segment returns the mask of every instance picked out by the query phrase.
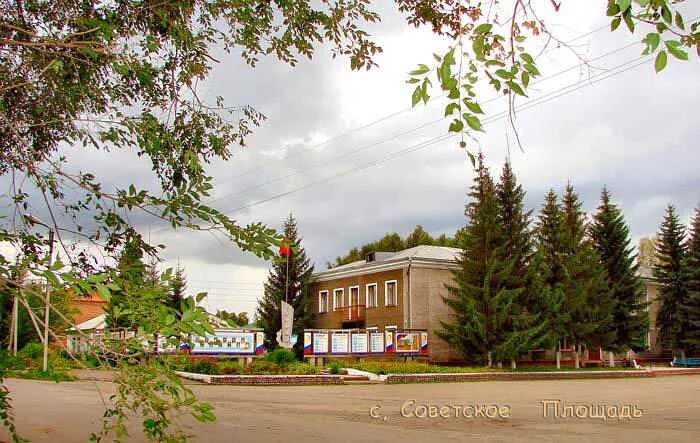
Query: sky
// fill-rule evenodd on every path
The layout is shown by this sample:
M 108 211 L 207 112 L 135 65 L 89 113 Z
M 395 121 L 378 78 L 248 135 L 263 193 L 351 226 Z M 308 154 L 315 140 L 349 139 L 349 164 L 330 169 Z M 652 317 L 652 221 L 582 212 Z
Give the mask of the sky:
M 348 59 L 331 59 L 328 48 L 322 46 L 311 60 L 303 60 L 294 68 L 266 58 L 253 70 L 236 54 L 216 53 L 219 63 L 198 91 L 212 104 L 220 94 L 229 106 L 250 105 L 268 117 L 248 140 L 246 148 L 234 147 L 231 160 L 210 165 L 215 187 L 211 203 L 243 224 L 259 221 L 278 229 L 289 213 L 294 215 L 308 255 L 318 271 L 349 249 L 395 231 L 405 237 L 418 223 L 433 235 L 450 234 L 465 224 L 464 206 L 473 175 L 471 165 L 456 139 L 420 144 L 447 133 L 448 120 L 441 119 L 445 101 L 438 99 L 411 109 L 411 87 L 404 82 L 418 63 L 431 63 L 433 52 L 444 52 L 447 43 L 427 30 L 407 26 L 399 14 L 382 3 L 382 23 L 367 27 L 384 52 L 375 58 L 380 67 L 360 72 L 350 71 Z M 700 166 L 697 143 L 700 138 L 696 107 L 700 100 L 700 65 L 696 56 L 684 63 L 670 60 L 667 70 L 655 75 L 651 58 L 640 60 L 643 33 L 609 32 L 603 2 L 563 2 L 560 13 L 547 15 L 550 30 L 577 52 L 553 44 L 537 59 L 543 79 L 531 86 L 528 99 L 519 100 L 516 126 L 522 146 L 517 145 L 513 130 L 499 114 L 506 109 L 504 98 L 496 99 L 493 91 L 482 90 L 487 132 L 467 145 L 472 152 L 482 151 L 495 176 L 508 156 L 527 194 L 527 207 L 537 211 L 548 188 L 560 192 L 571 181 L 589 213 L 595 210 L 602 186 L 607 186 L 626 217 L 634 241 L 655 234 L 667 204 L 674 204 L 685 223 L 700 200 Z M 156 220 L 137 218 L 137 228 L 153 242 L 167 244 L 160 267 L 184 266 L 190 292 L 208 291 L 207 309 L 255 312 L 269 264 L 210 234 L 167 230 Z M 108 185 L 149 184 L 150 167 L 128 152 L 96 153 L 67 149 L 66 153 L 74 169 L 91 170 Z M 687 18 L 700 16 L 700 4 L 684 8 Z M 590 63 L 582 66 L 579 56 Z

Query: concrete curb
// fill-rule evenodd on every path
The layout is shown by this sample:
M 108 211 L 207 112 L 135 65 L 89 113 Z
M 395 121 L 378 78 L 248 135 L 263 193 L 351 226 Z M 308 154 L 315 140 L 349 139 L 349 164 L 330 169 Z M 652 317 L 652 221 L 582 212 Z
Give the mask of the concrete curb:
M 389 384 L 406 383 L 439 382 L 495 381 L 512 380 L 542 380 L 565 379 L 598 379 L 621 378 L 652 378 L 656 376 L 655 372 L 650 370 L 618 370 L 616 371 L 563 371 L 541 372 L 493 372 L 471 373 L 436 373 L 414 374 L 389 374 L 386 378 L 385 382 Z
M 367 377 L 370 381 L 377 382 L 382 382 L 385 380 L 381 377 L 386 377 L 379 375 L 373 373 L 352 368 L 344 368 L 347 372 L 348 375 L 353 376 L 363 376 Z
M 343 376 L 337 375 L 210 375 L 176 371 L 177 375 L 183 378 L 210 384 L 250 385 L 327 385 L 344 384 Z

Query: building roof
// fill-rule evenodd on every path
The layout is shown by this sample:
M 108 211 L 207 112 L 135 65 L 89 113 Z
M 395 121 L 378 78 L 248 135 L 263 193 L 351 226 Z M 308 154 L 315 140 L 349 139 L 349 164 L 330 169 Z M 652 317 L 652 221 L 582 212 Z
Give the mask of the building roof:
M 69 331 L 75 331 L 80 330 L 80 331 L 100 329 L 104 329 L 106 325 L 105 314 L 101 314 L 88 320 L 81 323 L 77 324 L 73 327 L 69 328 Z
M 343 274 L 375 270 L 376 268 L 385 267 L 391 265 L 401 265 L 405 262 L 414 261 L 419 261 L 436 263 L 451 264 L 455 263 L 462 251 L 458 248 L 426 245 L 422 245 L 396 252 L 378 252 L 374 254 L 374 260 L 360 260 L 315 273 L 314 277 L 328 277 Z

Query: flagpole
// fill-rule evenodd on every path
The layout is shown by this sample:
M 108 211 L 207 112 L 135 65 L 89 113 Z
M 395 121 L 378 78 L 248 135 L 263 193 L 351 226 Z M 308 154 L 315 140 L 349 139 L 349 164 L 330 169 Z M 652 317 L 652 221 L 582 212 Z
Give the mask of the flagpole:
M 289 252 L 286 256 L 286 269 L 285 288 L 285 302 L 288 303 L 288 294 L 289 274 L 289 254 L 290 256 Z

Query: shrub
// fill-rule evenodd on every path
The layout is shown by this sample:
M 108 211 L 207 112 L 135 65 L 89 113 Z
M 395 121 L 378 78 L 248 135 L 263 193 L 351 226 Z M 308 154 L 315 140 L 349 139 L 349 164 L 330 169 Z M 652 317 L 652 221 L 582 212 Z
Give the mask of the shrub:
M 342 368 L 341 362 L 333 361 L 329 364 L 330 373 L 334 375 L 335 375 L 339 374 Z
M 184 372 L 190 372 L 194 373 L 212 375 L 216 375 L 220 373 L 218 366 L 215 361 L 208 359 L 193 359 L 188 361 L 184 368 Z
M 275 363 L 280 367 L 285 367 L 291 363 L 296 362 L 296 357 L 293 351 L 279 348 L 267 354 L 264 358 L 269 362 Z
M 43 344 L 35 342 L 30 342 L 25 345 L 18 353 L 18 357 L 25 359 L 35 360 L 41 358 L 43 355 Z

